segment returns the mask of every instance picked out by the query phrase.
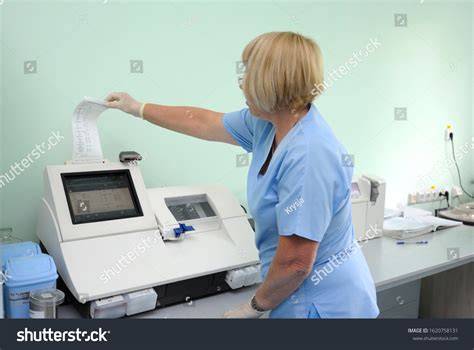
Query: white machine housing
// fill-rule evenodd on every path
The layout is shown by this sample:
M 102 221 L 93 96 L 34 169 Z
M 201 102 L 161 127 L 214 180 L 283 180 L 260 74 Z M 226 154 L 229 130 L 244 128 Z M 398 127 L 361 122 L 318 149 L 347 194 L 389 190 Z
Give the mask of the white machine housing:
M 81 303 L 181 281 L 216 273 L 229 271 L 228 275 L 232 276 L 240 269 L 246 271 L 247 279 L 241 284 L 233 284 L 238 287 L 251 282 L 256 283 L 261 280 L 255 276 L 255 271 L 259 271 L 259 260 L 254 241 L 254 234 L 245 214 L 238 202 L 226 188 L 220 185 L 187 187 L 174 187 L 146 189 L 138 166 L 126 163 L 98 163 L 94 164 L 72 164 L 46 167 L 44 179 L 44 194 L 40 207 L 37 235 L 49 254 L 53 257 L 60 275 L 75 298 Z M 141 210 L 141 216 L 101 221 L 75 224 L 62 177 L 73 174 L 93 174 L 97 172 L 112 172 L 116 170 L 129 172 Z M 190 196 L 200 196 L 206 199 L 215 213 L 213 217 L 178 222 L 165 202 L 177 198 L 185 199 Z M 181 224 L 195 229 L 176 236 L 174 229 L 181 228 Z
M 383 229 L 386 189 L 386 183 L 384 179 L 374 176 L 363 175 L 359 177 L 354 178 L 352 182 L 352 193 L 351 197 L 352 205 L 352 214 L 356 240 L 360 241 L 374 238 L 382 236 Z

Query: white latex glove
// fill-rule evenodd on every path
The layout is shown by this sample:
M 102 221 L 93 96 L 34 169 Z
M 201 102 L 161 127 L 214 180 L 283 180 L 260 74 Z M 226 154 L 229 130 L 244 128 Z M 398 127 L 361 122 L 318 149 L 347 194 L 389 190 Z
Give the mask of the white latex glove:
M 260 312 L 255 310 L 251 307 L 250 302 L 245 304 L 244 304 L 235 309 L 225 312 L 224 317 L 225 318 L 235 318 L 250 319 L 257 318 L 261 317 L 264 313 L 265 312 Z
M 115 92 L 108 95 L 105 99 L 107 107 L 111 108 L 115 108 L 132 115 L 139 118 L 140 109 L 143 103 L 138 102 L 132 97 L 128 94 L 123 92 Z

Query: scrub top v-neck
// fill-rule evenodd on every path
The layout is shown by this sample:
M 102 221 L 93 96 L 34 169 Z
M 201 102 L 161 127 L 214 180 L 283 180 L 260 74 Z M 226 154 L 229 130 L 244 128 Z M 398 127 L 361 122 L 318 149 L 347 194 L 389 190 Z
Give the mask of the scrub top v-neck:
M 313 271 L 297 291 L 271 312 L 270 317 L 311 317 L 316 314 L 320 317 L 376 317 L 378 313 L 374 284 L 360 247 L 354 242 L 351 208 L 351 192 L 352 168 L 345 166 L 342 160 L 347 152 L 313 104 L 306 115 L 293 126 L 276 148 L 264 174 L 259 174 L 271 151 L 275 134 L 274 124 L 251 115 L 248 108 L 225 114 L 223 120 L 225 128 L 247 152 L 253 152 L 247 180 L 247 197 L 250 212 L 255 221 L 255 243 L 260 255 L 262 278 L 265 278 L 276 251 L 279 237 L 295 235 L 320 243 Z M 334 263 L 343 260 L 338 266 Z

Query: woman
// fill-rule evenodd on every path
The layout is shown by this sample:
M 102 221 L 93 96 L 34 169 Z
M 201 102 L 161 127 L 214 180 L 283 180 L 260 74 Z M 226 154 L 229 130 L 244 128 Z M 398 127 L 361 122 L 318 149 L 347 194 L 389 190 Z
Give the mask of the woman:
M 299 34 L 288 32 L 271 32 L 259 36 L 247 45 L 242 56 L 245 72 L 241 86 L 249 108 L 225 114 L 199 108 L 166 106 L 139 102 L 125 93 L 112 93 L 106 99 L 109 107 L 116 108 L 168 129 L 206 140 L 223 142 L 240 146 L 253 155 L 248 175 L 248 206 L 256 224 L 256 244 L 259 252 L 263 282 L 252 299 L 246 304 L 225 314 L 228 318 L 256 318 L 271 309 L 270 318 L 347 318 L 351 317 L 372 318 L 378 315 L 374 284 L 362 253 L 353 243 L 354 233 L 351 217 L 351 190 L 352 168 L 343 166 L 342 160 L 346 152 L 312 102 L 323 90 L 323 67 L 320 49 L 314 41 Z M 334 257 L 340 257 L 337 266 Z

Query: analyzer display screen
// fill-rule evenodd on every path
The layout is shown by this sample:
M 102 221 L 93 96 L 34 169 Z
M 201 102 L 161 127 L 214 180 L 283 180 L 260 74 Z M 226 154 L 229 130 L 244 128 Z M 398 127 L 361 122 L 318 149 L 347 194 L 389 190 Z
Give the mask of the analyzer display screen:
M 105 171 L 81 173 L 72 173 L 62 174 L 62 178 L 71 217 L 73 224 L 79 224 L 136 217 L 143 215 L 129 170 L 119 170 L 115 171 Z

